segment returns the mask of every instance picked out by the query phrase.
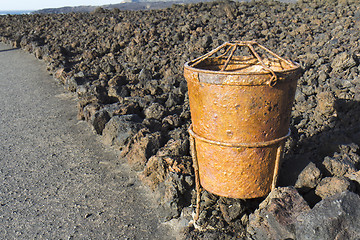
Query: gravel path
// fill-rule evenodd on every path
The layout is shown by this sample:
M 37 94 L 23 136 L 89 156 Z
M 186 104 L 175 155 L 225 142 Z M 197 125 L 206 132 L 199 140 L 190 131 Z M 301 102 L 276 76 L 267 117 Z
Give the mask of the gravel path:
M 116 161 L 117 157 L 114 151 L 103 147 L 97 138 L 90 130 L 87 124 L 76 120 L 75 96 L 62 91 L 48 74 L 43 64 L 33 57 L 19 50 L 12 49 L 6 45 L 0 44 L 0 160 L 0 239 L 164 239 L 172 239 L 167 227 L 160 223 L 158 210 L 153 196 L 140 186 L 135 177 L 123 164 Z

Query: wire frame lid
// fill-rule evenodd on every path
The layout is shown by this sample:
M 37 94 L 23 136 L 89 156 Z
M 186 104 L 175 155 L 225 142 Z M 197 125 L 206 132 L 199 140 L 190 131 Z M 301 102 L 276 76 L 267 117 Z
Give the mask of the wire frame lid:
M 300 70 L 300 66 L 297 64 L 278 55 L 262 45 L 254 41 L 236 41 L 234 42 L 226 42 L 208 53 L 200 57 L 185 64 L 185 68 L 191 68 L 191 70 L 202 73 L 207 74 L 207 78 L 210 79 L 208 74 L 227 75 L 271 75 L 270 80 L 266 81 L 268 85 L 272 86 L 276 85 L 281 75 L 291 72 L 296 72 Z M 222 77 L 223 79 L 219 81 L 226 84 L 237 82 L 238 78 L 235 79 L 228 76 L 227 78 Z M 242 56 L 236 55 L 237 51 L 244 49 L 245 47 L 251 55 L 247 56 Z M 264 54 L 259 54 L 260 50 Z M 254 78 L 248 78 L 252 81 Z M 246 79 L 242 79 L 243 82 Z

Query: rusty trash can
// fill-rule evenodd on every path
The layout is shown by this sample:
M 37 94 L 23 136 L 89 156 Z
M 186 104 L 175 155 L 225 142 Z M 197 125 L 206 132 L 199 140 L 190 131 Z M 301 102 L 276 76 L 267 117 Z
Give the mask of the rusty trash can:
M 301 69 L 299 65 L 281 57 L 254 41 L 239 41 L 225 43 L 208 53 L 192 61 L 185 63 L 184 70 L 184 75 L 187 81 L 192 123 L 189 129 L 191 144 L 191 151 L 193 156 L 197 190 L 197 207 L 196 220 L 199 215 L 200 194 L 201 186 L 210 192 L 220 196 L 245 199 L 261 197 L 265 196 L 275 187 L 285 139 L 290 135 L 289 126 L 292 107 L 298 79 L 301 75 Z M 236 56 L 236 52 L 245 49 L 250 54 L 243 56 Z

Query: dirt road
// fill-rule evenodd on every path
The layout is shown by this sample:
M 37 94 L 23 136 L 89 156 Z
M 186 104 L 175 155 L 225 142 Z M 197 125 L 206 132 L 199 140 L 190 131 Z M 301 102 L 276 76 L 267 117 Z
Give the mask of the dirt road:
M 46 71 L 45 65 L 30 55 L 7 45 L 0 44 L 0 239 L 172 239 L 170 232 L 159 220 L 160 213 L 152 195 L 137 182 L 135 175 L 128 170 L 126 165 L 117 160 L 116 151 L 105 148 L 87 124 L 76 119 L 75 96 L 63 91 Z

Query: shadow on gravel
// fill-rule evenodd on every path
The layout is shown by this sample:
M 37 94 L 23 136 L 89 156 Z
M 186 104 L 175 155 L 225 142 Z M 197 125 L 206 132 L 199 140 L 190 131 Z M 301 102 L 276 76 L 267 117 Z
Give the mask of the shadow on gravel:
M 21 48 L 11 48 L 13 49 L 8 49 L 0 50 L 0 54 L 2 52 L 6 52 L 20 49 Z
M 326 156 L 333 156 L 334 153 L 342 151 L 339 147 L 343 145 L 355 144 L 360 145 L 360 126 L 359 122 L 360 116 L 360 102 L 351 100 L 337 99 L 334 105 L 337 115 L 334 120 L 333 123 L 324 130 L 310 137 L 306 138 L 294 145 L 286 155 L 285 153 L 283 164 L 279 176 L 279 186 L 285 186 L 294 185 L 298 176 L 305 167 L 311 162 L 315 163 L 318 168 L 322 170 L 322 172 L 326 172 L 322 164 L 322 162 Z M 298 138 L 295 128 L 291 128 L 294 141 L 297 142 Z

